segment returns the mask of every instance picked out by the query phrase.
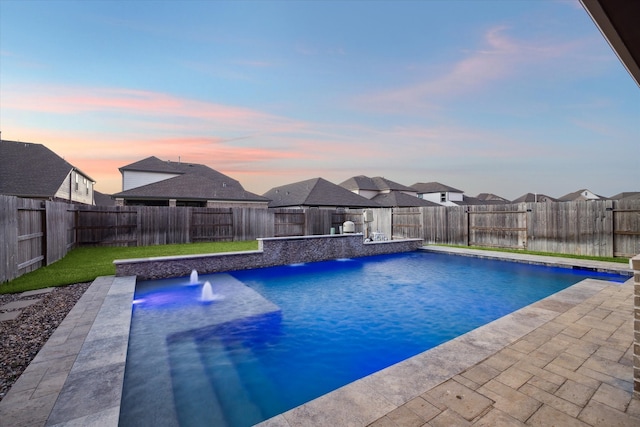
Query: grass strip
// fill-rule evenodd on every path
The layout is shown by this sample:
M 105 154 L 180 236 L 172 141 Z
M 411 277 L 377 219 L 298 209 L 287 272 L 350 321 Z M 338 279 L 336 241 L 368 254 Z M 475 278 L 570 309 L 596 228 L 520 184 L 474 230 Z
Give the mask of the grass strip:
M 214 242 L 164 245 L 137 247 L 82 247 L 73 249 L 61 260 L 26 274 L 6 283 L 0 285 L 0 293 L 13 293 L 85 282 L 93 281 L 96 277 L 114 275 L 115 271 L 114 260 L 121 259 L 141 258 L 161 256 L 172 256 L 227 252 L 257 250 L 259 245 L 256 239 L 252 241 L 226 242 Z
M 628 264 L 628 258 L 614 257 L 603 257 L 579 255 L 572 254 L 554 253 L 535 251 L 522 250 L 518 249 L 496 248 L 492 248 L 475 246 L 440 244 L 435 245 L 436 246 L 440 246 L 457 248 L 481 250 L 499 252 L 514 253 L 532 255 L 578 259 L 600 261 L 613 262 L 625 264 Z

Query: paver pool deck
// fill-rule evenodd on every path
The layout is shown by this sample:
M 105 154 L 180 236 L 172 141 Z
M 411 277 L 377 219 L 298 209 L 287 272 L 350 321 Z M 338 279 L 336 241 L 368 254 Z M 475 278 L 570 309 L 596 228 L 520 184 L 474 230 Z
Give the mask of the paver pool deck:
M 633 398 L 633 281 L 631 277 L 624 285 L 589 279 L 448 342 L 261 423 L 261 427 L 326 426 L 518 426 L 640 426 L 640 400 Z M 117 426 L 118 420 L 135 277 L 100 277 L 92 284 L 0 403 L 0 426 Z M 609 271 L 630 271 L 625 264 L 610 263 L 428 246 L 428 250 L 478 256 L 514 259 L 524 262 L 596 268 Z

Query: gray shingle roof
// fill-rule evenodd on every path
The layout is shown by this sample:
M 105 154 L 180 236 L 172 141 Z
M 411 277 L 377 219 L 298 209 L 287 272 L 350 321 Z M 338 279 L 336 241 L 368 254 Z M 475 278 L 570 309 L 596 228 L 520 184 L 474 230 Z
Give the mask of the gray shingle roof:
M 54 196 L 70 172 L 76 168 L 42 144 L 2 140 L 0 144 L 0 194 L 41 198 Z M 92 180 L 85 174 L 79 171 L 83 175 Z
M 416 192 L 413 188 L 406 186 L 382 177 L 375 177 L 371 178 L 363 175 L 359 175 L 350 178 L 338 185 L 352 191 L 357 190 L 382 191 L 407 191 Z
M 163 161 L 154 156 L 149 157 L 133 163 L 119 168 L 120 171 L 135 171 L 150 172 L 173 173 L 184 173 L 179 170 L 179 168 L 182 163 L 178 162 Z
M 554 198 L 541 193 L 526 193 L 518 198 L 513 200 L 513 203 L 519 203 L 526 202 L 530 203 L 535 202 L 557 202 L 557 199 Z
M 431 182 L 427 183 L 416 183 L 410 186 L 415 191 L 421 194 L 429 193 L 448 192 L 463 193 L 463 191 L 437 182 Z
M 426 206 L 424 207 L 441 206 L 441 205 L 398 191 L 394 191 L 387 193 L 379 194 L 370 199 L 385 207 L 419 207 Z
M 640 192 L 622 192 L 610 197 L 610 199 L 615 200 L 640 199 Z
M 111 206 L 115 205 L 115 201 L 110 195 L 99 192 L 94 190 L 94 204 L 97 206 Z
M 277 187 L 276 186 L 262 195 L 271 200 L 268 207 L 287 207 L 308 206 L 312 207 L 323 206 L 348 207 L 354 208 L 377 207 L 381 205 L 364 197 L 358 195 L 338 185 L 332 183 L 322 178 L 311 179 Z
M 479 201 L 491 203 L 509 203 L 511 202 L 507 199 L 492 193 L 481 193 L 476 196 L 476 197 Z
M 246 191 L 238 181 L 204 165 L 191 163 L 165 162 L 153 156 L 119 169 L 123 171 L 137 171 L 171 173 L 179 175 L 161 181 L 130 189 L 113 195 L 115 197 L 129 199 L 166 199 L 189 200 L 225 200 L 259 202 L 267 202 L 268 199 L 253 193 Z
M 589 200 L 582 194 L 586 191 L 591 191 L 586 189 L 582 189 L 571 193 L 569 193 L 557 199 L 559 201 L 580 201 Z M 604 197 L 597 195 L 596 196 L 601 199 L 604 199 Z

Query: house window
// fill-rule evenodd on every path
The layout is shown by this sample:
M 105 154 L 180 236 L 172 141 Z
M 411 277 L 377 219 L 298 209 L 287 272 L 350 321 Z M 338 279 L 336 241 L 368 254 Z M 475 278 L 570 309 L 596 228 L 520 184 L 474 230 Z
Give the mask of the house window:
M 79 188 L 79 179 L 77 173 L 75 176 L 75 191 L 77 192 Z
M 446 202 L 446 194 L 447 193 L 444 192 L 440 193 L 440 202 Z

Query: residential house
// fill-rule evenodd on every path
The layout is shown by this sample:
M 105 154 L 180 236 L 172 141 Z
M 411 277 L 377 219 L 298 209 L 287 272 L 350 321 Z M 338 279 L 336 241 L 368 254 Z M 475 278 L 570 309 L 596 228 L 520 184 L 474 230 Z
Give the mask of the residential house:
M 348 179 L 338 185 L 349 190 L 356 194 L 360 195 L 376 202 L 385 207 L 409 207 L 432 206 L 438 206 L 438 205 L 422 199 L 418 198 L 416 190 L 410 187 L 395 182 L 382 177 L 375 177 L 371 178 L 363 175 L 359 175 Z
M 605 198 L 594 193 L 586 189 L 582 189 L 577 191 L 567 194 L 559 198 L 558 201 L 579 201 L 598 200 L 605 199 Z
M 375 177 L 371 178 L 363 175 L 359 175 L 350 178 L 339 184 L 340 186 L 369 199 L 371 199 L 380 194 L 385 194 L 393 192 L 401 192 L 415 197 L 417 194 L 416 190 L 410 187 L 403 185 L 382 177 Z
M 478 204 L 508 204 L 512 202 L 507 199 L 492 193 L 480 193 L 475 197 L 480 203 Z
M 118 169 L 122 173 L 123 191 L 113 195 L 117 205 L 170 206 L 215 207 L 253 207 L 266 208 L 268 204 L 268 199 L 246 191 L 238 181 L 201 164 L 164 161 L 152 156 Z
M 557 202 L 558 200 L 554 198 L 541 193 L 525 193 L 525 194 L 516 199 L 511 202 L 516 203 L 521 203 L 525 202 L 528 203 L 551 202 Z
M 0 194 L 16 196 L 26 198 L 86 204 L 90 205 L 94 204 L 94 180 L 86 174 L 43 145 L 42 144 L 14 141 L 0 140 Z
M 366 208 L 381 207 L 378 203 L 354 193 L 341 186 L 332 183 L 322 178 L 315 178 L 273 188 L 262 195 L 270 200 L 269 205 L 270 208 L 286 207 L 303 209 L 312 207 L 319 208 Z
M 416 183 L 410 186 L 412 188 L 417 192 L 417 197 L 444 206 L 457 206 L 464 203 L 463 191 L 437 182 L 430 182 L 428 183 Z

